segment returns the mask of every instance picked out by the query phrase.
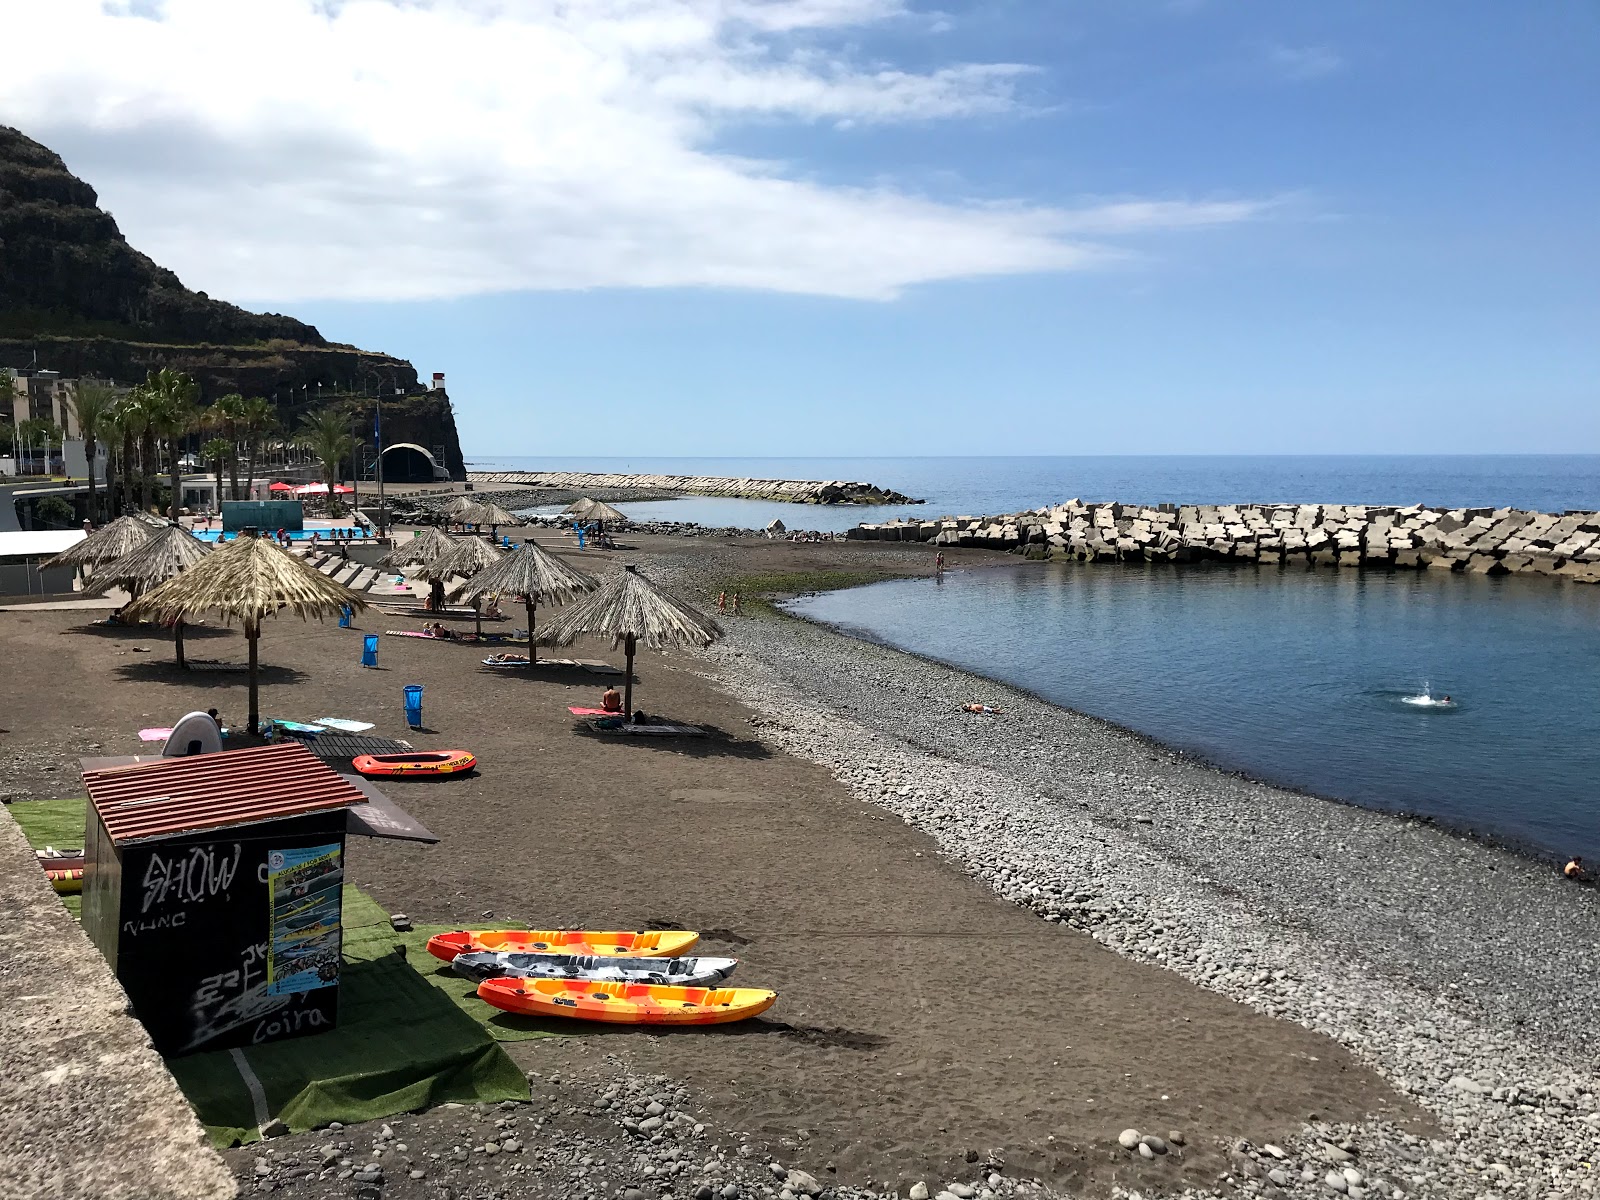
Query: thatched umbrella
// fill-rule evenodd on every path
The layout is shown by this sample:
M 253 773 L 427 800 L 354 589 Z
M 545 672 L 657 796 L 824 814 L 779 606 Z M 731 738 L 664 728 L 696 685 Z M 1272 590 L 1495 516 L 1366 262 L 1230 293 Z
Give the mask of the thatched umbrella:
M 613 649 L 620 643 L 625 646 L 626 662 L 624 712 L 632 712 L 633 662 L 637 645 L 656 648 L 708 645 L 722 636 L 723 630 L 713 619 L 659 588 L 630 565 L 607 575 L 595 591 L 559 615 L 538 638 L 541 644 L 566 647 L 582 635 L 610 636 Z
M 628 519 L 624 513 L 609 504 L 602 501 L 590 501 L 589 506 L 583 515 L 583 520 L 593 520 L 605 522 L 623 522 Z
M 491 542 L 475 538 L 458 539 L 453 549 L 428 564 L 425 573 L 431 582 L 439 583 L 451 576 L 469 578 L 495 565 L 503 555 Z M 478 602 L 474 597 L 475 631 L 481 637 L 481 612 Z
M 563 511 L 565 515 L 583 518 L 586 514 L 589 508 L 598 502 L 587 497 L 583 497 L 569 504 Z
M 122 587 L 135 597 L 177 576 L 203 559 L 211 552 L 211 546 L 180 527 L 170 524 L 142 545 L 120 558 L 94 570 L 85 582 L 85 594 L 101 594 L 113 587 Z M 183 639 L 184 620 L 180 616 L 174 624 L 176 661 L 180 668 L 186 666 Z
M 478 501 L 468 496 L 462 495 L 454 498 L 446 503 L 443 510 L 446 516 L 453 520 L 461 521 L 471 519 L 463 515 L 478 507 Z
M 253 731 L 259 726 L 258 683 L 258 643 L 262 618 L 287 608 L 305 620 L 339 615 L 346 606 L 358 611 L 369 607 L 365 599 L 264 538 L 241 536 L 206 555 L 200 562 L 134 601 L 127 610 L 129 617 L 167 622 L 181 620 L 194 613 L 217 609 L 227 623 L 238 617 L 248 640 L 249 700 L 248 728 Z
M 489 525 L 493 537 L 499 524 L 520 525 L 524 520 L 493 501 L 486 501 L 474 507 L 464 519 L 478 525 Z
M 407 540 L 399 540 L 394 548 L 379 560 L 379 566 L 391 568 L 430 563 L 452 550 L 459 544 L 457 539 L 435 527 L 431 527 L 420 535 Z
M 522 595 L 525 599 L 528 622 L 530 661 L 537 660 L 534 640 L 536 604 L 542 599 L 562 604 L 596 587 L 593 578 L 576 570 L 532 541 L 528 541 L 464 583 L 454 594 L 456 600 L 473 599 L 492 593 L 509 596 Z
M 134 516 L 121 516 L 94 531 L 66 550 L 40 564 L 40 570 L 58 567 L 92 567 L 117 560 L 148 541 L 157 531 L 156 527 Z

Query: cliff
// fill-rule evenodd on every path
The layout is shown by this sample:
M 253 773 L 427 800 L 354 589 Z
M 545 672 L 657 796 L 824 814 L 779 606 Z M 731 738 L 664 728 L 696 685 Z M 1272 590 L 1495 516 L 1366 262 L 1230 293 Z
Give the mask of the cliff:
M 165 365 L 189 372 L 199 383 L 203 402 L 229 392 L 268 396 L 292 417 L 318 395 L 407 392 L 408 399 L 394 401 L 396 432 L 425 446 L 443 445 L 452 473 L 461 478 L 464 468 L 449 398 L 441 392 L 421 393 L 416 369 L 405 360 L 327 341 L 315 327 L 285 315 L 254 313 L 184 287 L 178 277 L 129 245 L 90 185 L 72 175 L 59 155 L 12 128 L 0 125 L 0 367 L 40 366 L 70 376 L 91 375 L 130 383 Z M 385 402 L 386 442 L 399 440 L 388 431 L 390 405 Z

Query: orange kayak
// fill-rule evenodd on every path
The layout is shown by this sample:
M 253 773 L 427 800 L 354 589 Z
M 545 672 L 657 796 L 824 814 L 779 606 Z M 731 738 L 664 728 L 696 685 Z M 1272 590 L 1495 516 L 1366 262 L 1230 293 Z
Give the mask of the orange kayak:
M 472 770 L 476 764 L 476 757 L 470 752 L 458 749 L 438 751 L 413 751 L 382 755 L 362 755 L 352 759 L 352 767 L 360 775 L 372 777 L 425 776 L 440 776 L 457 774 Z
M 437 935 L 429 939 L 427 950 L 435 956 L 448 962 L 464 951 L 484 951 L 526 953 L 555 953 L 582 956 L 620 957 L 675 957 L 692 949 L 700 939 L 698 933 L 678 930 L 638 931 L 535 930 L 463 930 Z
M 495 978 L 483 981 L 478 988 L 478 996 L 494 1007 L 521 1015 L 552 1016 L 626 1024 L 715 1024 L 743 1020 L 763 1012 L 778 999 L 774 991 L 743 988 L 704 988 L 554 979 Z

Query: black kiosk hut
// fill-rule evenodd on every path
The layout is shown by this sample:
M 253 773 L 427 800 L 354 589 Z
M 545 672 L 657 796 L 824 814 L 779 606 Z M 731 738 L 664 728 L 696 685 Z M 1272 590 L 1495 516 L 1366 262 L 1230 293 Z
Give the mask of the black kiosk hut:
M 295 742 L 265 747 L 145 762 L 83 773 L 89 796 L 82 914 L 84 929 L 112 966 L 159 1052 L 169 1056 L 255 1044 L 329 1030 L 337 1021 L 345 840 L 353 806 L 366 806 L 369 796 Z

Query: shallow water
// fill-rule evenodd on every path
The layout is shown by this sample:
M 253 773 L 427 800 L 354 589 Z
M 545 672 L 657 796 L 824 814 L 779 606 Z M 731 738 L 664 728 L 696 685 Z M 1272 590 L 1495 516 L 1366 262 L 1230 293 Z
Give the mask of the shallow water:
M 1600 857 L 1600 588 L 1533 579 L 1445 576 L 1431 572 L 1296 571 L 1223 566 L 1177 567 L 1054 563 L 947 573 L 944 579 L 900 580 L 792 601 L 791 611 L 1027 689 L 1054 703 L 1099 716 L 1252 776 L 1377 808 L 1424 813 L 1546 853 Z M 1424 694 L 1453 697 L 1449 707 L 1407 703 Z
M 928 502 L 923 505 L 895 507 L 832 507 L 699 497 L 621 506 L 631 518 L 760 529 L 777 517 L 791 530 L 844 530 L 862 521 L 887 521 L 901 516 L 990 515 L 1020 511 L 1073 498 L 1145 503 L 1229 503 L 1250 501 L 1491 507 L 1510 506 L 1546 511 L 1600 508 L 1600 455 L 1344 456 L 1083 456 L 814 458 L 499 458 L 469 456 L 472 470 L 516 469 L 707 475 L 740 478 L 787 478 L 870 482 Z

